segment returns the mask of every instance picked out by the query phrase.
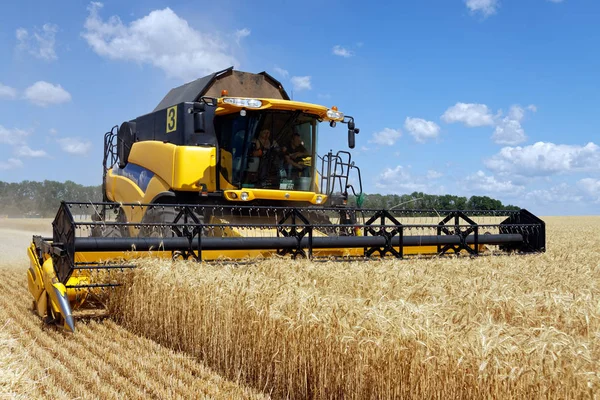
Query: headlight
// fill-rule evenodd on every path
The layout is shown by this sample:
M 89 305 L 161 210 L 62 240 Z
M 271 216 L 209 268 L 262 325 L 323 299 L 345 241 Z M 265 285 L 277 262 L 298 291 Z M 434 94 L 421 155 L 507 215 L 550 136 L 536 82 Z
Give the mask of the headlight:
M 321 196 L 317 196 L 316 199 L 316 204 L 321 204 L 323 200 L 323 197 Z
M 240 198 L 242 199 L 240 200 L 247 201 L 249 197 L 249 196 L 247 192 L 242 192 Z
M 255 108 L 260 108 L 262 105 L 262 101 L 256 99 L 234 98 L 226 98 L 222 100 L 224 101 L 222 102 L 240 107 Z
M 327 111 L 327 117 L 332 120 L 342 121 L 344 119 L 344 115 L 343 113 L 336 110 L 331 109 Z

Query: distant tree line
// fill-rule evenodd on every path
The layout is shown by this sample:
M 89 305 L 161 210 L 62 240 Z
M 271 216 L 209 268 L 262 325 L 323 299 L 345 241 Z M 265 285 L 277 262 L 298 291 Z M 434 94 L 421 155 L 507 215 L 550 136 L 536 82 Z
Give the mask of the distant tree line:
M 102 201 L 102 193 L 101 186 L 84 186 L 71 181 L 59 182 L 47 180 L 43 182 L 25 181 L 18 183 L 9 183 L 0 181 L 0 216 L 21 217 L 54 217 L 62 200 L 87 202 L 96 201 Z
M 59 182 L 47 180 L 43 182 L 25 181 L 18 183 L 9 183 L 0 181 L 0 216 L 23 217 L 54 217 L 61 200 L 87 202 L 102 201 L 102 195 L 101 186 L 84 186 L 71 181 Z M 414 192 L 411 194 L 393 195 L 370 194 L 365 196 L 362 208 L 387 209 L 417 209 L 460 210 L 467 209 L 476 210 L 516 210 L 520 208 L 512 205 L 504 206 L 501 201 L 485 196 L 476 196 L 466 197 L 450 195 L 431 195 L 420 192 Z M 350 204 L 356 204 L 356 199 L 350 198 Z
M 366 195 L 362 207 L 376 209 L 425 209 L 429 210 L 433 209 L 440 210 L 518 210 L 521 208 L 513 205 L 503 205 L 501 201 L 485 196 L 472 196 L 468 198 L 463 196 L 447 195 L 432 195 L 421 192 L 413 192 L 412 194 L 396 195 L 392 195 L 370 194 Z M 350 203 L 355 203 L 356 199 L 350 199 Z

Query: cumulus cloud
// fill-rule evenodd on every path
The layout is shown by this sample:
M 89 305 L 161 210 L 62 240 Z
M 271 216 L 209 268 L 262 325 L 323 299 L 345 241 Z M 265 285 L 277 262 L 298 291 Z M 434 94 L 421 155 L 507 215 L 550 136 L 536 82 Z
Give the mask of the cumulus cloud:
M 403 135 L 400 129 L 385 128 L 378 132 L 374 133 L 372 139 L 368 142 L 374 143 L 385 146 L 390 146 L 394 145 L 397 140 Z
M 414 138 L 417 142 L 422 143 L 429 139 L 434 139 L 438 137 L 440 132 L 440 127 L 435 123 L 431 121 L 423 120 L 425 119 L 407 117 L 405 121 L 404 127 Z
M 87 154 L 91 147 L 91 143 L 88 141 L 84 141 L 78 138 L 66 137 L 67 138 L 58 139 L 57 142 L 61 145 L 62 150 L 70 154 L 77 155 L 83 155 Z
M 29 147 L 30 146 L 25 145 L 21 145 L 15 149 L 15 155 L 19 157 L 26 157 L 33 158 L 46 157 L 47 153 L 43 150 L 34 150 Z
M 394 168 L 387 168 L 376 178 L 375 186 L 383 191 L 393 193 L 423 191 L 431 192 L 431 189 L 424 183 L 424 178 L 412 176 L 408 168 L 399 165 Z
M 499 0 L 465 0 L 465 3 L 470 12 L 484 16 L 482 17 L 487 17 L 496 13 L 499 6 Z
M 16 98 L 17 94 L 17 93 L 16 89 L 12 88 L 12 87 L 4 85 L 0 82 L 0 99 L 12 99 Z
M 10 158 L 6 161 L 0 161 L 0 170 L 8 170 L 18 168 L 23 166 L 23 163 L 19 160 L 14 158 Z
M 281 67 L 275 66 L 274 69 L 275 73 L 281 77 L 282 78 L 288 78 L 289 76 L 289 72 Z
M 583 196 L 575 192 L 571 186 L 565 183 L 560 184 L 546 189 L 539 189 L 531 191 L 525 194 L 524 198 L 529 201 L 534 201 L 541 204 L 570 203 L 583 201 Z
M 22 51 L 25 51 L 38 58 L 48 61 L 56 60 L 58 58 L 55 51 L 55 36 L 58 31 L 58 25 L 47 23 L 42 26 L 42 29 L 35 29 L 31 35 L 25 28 L 18 28 L 15 33 L 17 40 L 17 48 Z
M 522 123 L 526 115 L 526 111 L 537 112 L 537 107 L 532 104 L 524 108 L 518 105 L 511 106 L 507 115 L 503 117 L 501 109 L 496 115 L 493 115 L 489 107 L 485 104 L 463 103 L 458 103 L 447 109 L 441 117 L 442 121 L 449 123 L 462 123 L 468 127 L 494 126 L 495 128 L 492 139 L 495 143 L 503 145 L 516 145 L 524 142 L 527 138 Z
M 600 179 L 589 178 L 585 178 L 577 181 L 577 186 L 587 195 L 600 204 Z
M 455 123 L 459 122 L 464 124 L 468 127 L 490 126 L 494 125 L 494 118 L 488 106 L 484 104 L 463 103 L 459 103 L 447 109 L 441 117 L 442 121 L 449 123 Z
M 133 21 L 126 26 L 118 16 L 113 16 L 105 21 L 98 15 L 103 3 L 93 2 L 88 8 L 89 14 L 84 25 L 85 30 L 82 34 L 90 47 L 99 55 L 110 59 L 149 64 L 161 69 L 170 77 L 185 80 L 191 80 L 239 63 L 231 53 L 230 46 L 215 35 L 209 32 L 201 32 L 191 27 L 185 19 L 181 18 L 169 8 L 152 11 L 148 15 Z M 247 34 L 242 29 L 237 36 Z
M 510 109 L 509 114 L 498 122 L 494 134 L 492 135 L 492 139 L 496 144 L 511 145 L 515 145 L 524 142 L 527 138 L 523 129 L 521 123 L 525 115 L 525 110 L 519 106 L 514 105 Z M 536 106 L 529 106 L 528 109 L 533 111 Z
M 295 91 L 309 90 L 312 89 L 311 80 L 311 76 L 293 76 L 290 80 L 292 84 Z
M 3 144 L 15 145 L 23 143 L 26 137 L 29 136 L 29 132 L 24 130 L 18 129 L 9 129 L 4 127 L 0 124 L 0 143 Z
M 542 142 L 538 142 L 532 145 L 521 147 L 504 147 L 495 155 L 483 162 L 489 169 L 497 173 L 527 176 L 546 176 L 567 173 L 591 171 L 600 171 L 600 147 L 591 142 L 584 146 L 572 145 L 565 145 Z
M 335 55 L 340 56 L 346 58 L 352 57 L 354 54 L 351 50 L 340 45 L 335 45 L 332 49 L 332 53 Z
M 24 91 L 24 97 L 32 103 L 39 106 L 44 107 L 51 105 L 66 103 L 71 101 L 71 94 L 64 89 L 58 84 L 55 85 L 44 81 L 38 81 Z
M 516 194 L 524 190 L 524 186 L 514 184 L 511 180 L 500 180 L 492 175 L 487 175 L 482 171 L 480 170 L 464 179 L 464 182 L 469 191 L 474 191 L 486 193 Z

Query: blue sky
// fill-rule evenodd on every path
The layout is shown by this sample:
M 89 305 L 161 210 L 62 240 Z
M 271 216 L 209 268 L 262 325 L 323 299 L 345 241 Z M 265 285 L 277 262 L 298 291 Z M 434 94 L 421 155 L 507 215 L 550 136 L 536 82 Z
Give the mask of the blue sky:
M 151 0 L 134 2 L 108 1 L 101 3 L 74 2 L 6 3 L 0 16 L 0 143 L 0 180 L 71 180 L 88 185 L 100 184 L 103 133 L 113 126 L 152 110 L 170 88 L 229 66 L 248 72 L 266 71 L 277 77 L 297 100 L 338 106 L 341 111 L 354 116 L 360 129 L 354 158 L 362 170 L 366 193 L 409 193 L 420 190 L 431 194 L 488 195 L 544 215 L 600 214 L 600 28 L 600 2 L 593 0 L 433 0 L 394 2 L 341 2 L 225 1 L 213 2 Z M 319 152 L 346 148 L 345 129 L 321 126 Z

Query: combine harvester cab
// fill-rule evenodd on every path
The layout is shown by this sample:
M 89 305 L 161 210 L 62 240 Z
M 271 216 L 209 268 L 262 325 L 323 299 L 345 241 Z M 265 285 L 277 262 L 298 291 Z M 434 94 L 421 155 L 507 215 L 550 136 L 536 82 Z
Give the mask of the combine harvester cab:
M 429 210 L 378 210 L 361 208 L 363 198 L 360 172 L 348 151 L 330 152 L 321 157 L 316 152 L 318 127 L 322 121 L 334 128 L 337 123 L 347 125 L 348 147 L 353 148 L 358 131 L 352 118 L 332 108 L 290 100 L 281 84 L 265 73 L 251 74 L 227 69 L 172 90 L 151 113 L 123 123 L 106 134 L 103 165 L 103 203 L 62 202 L 53 224 L 52 238 L 35 237 L 28 251 L 31 264 L 28 274 L 29 289 L 39 316 L 73 331 L 78 308 L 101 307 L 111 289 L 119 285 L 121 272 L 135 267 L 135 258 L 156 257 L 205 261 L 283 256 L 314 258 L 364 259 L 370 257 L 394 257 L 491 254 L 499 252 L 535 253 L 545 250 L 545 223 L 527 211 L 450 211 L 443 214 Z M 349 192 L 355 195 L 357 207 L 348 206 Z

